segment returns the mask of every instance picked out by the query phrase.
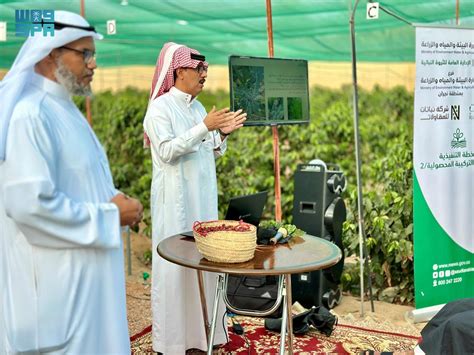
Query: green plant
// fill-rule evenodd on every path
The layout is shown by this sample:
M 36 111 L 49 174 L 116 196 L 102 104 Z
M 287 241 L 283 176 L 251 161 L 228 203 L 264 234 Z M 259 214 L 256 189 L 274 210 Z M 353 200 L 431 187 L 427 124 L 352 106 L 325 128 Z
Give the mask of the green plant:
M 144 251 L 142 255 L 142 259 L 146 266 L 147 265 L 151 265 L 152 263 L 152 251 L 151 249 L 149 250 Z M 145 280 L 146 282 L 146 279 Z
M 382 298 L 386 289 L 397 290 L 392 300 L 406 303 L 413 302 L 412 148 L 412 111 L 413 95 L 402 88 L 384 89 L 377 87 L 370 91 L 360 90 L 360 126 L 364 216 L 364 223 L 371 262 L 373 287 L 376 295 Z M 358 256 L 357 203 L 351 87 L 345 87 L 339 90 L 332 90 L 314 87 L 311 91 L 311 122 L 307 125 L 280 126 L 278 130 L 280 143 L 281 202 L 284 220 L 290 222 L 293 203 L 293 175 L 298 165 L 316 158 L 339 165 L 347 177 L 348 189 L 343 195 L 348 211 L 348 216 L 343 228 L 343 240 L 347 256 Z M 145 235 L 151 235 L 151 223 L 149 207 L 152 165 L 150 152 L 142 147 L 142 124 L 148 100 L 148 93 L 127 88 L 119 93 L 104 92 L 92 99 L 93 127 L 107 151 L 116 186 L 128 194 L 138 197 L 145 206 Z M 217 160 L 219 203 L 221 217 L 231 197 L 266 190 L 270 192 L 264 216 L 267 220 L 274 219 L 274 174 L 272 130 L 268 127 L 244 127 L 228 137 L 228 150 L 225 155 Z M 346 266 L 343 273 L 343 288 L 355 293 L 359 292 L 358 265 Z M 205 92 L 198 99 L 209 109 L 215 104 L 218 108 L 228 106 L 228 93 L 221 91 L 213 93 Z M 79 107 L 84 111 L 84 101 L 78 98 Z
M 259 226 L 260 228 L 271 229 L 275 230 L 275 232 L 282 228 L 286 230 L 287 236 L 295 237 L 302 236 L 306 233 L 305 232 L 294 225 L 281 222 L 278 222 L 274 220 L 268 220 L 260 222 Z

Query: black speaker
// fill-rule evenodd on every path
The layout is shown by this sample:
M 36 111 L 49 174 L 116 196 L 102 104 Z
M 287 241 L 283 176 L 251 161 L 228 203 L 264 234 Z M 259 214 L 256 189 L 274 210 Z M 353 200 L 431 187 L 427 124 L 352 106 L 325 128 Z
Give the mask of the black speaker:
M 315 237 L 323 238 L 336 244 L 341 250 L 343 255 L 341 260 L 333 267 L 323 270 L 302 274 L 292 275 L 292 291 L 293 301 L 297 301 L 306 308 L 322 305 L 331 308 L 340 303 L 342 296 L 340 286 L 340 280 L 344 264 L 344 250 L 342 242 L 342 225 L 346 218 L 346 208 L 343 200 L 340 196 L 346 187 L 346 180 L 344 174 L 336 164 L 326 164 L 319 160 L 303 165 L 299 165 L 295 174 L 294 181 L 293 224 L 307 233 Z

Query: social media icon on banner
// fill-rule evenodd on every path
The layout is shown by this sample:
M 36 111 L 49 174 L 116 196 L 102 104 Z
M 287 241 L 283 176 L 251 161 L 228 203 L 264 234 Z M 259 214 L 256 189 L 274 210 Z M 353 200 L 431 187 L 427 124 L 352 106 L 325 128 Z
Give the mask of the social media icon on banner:
M 440 271 L 439 273 L 439 277 L 444 277 L 444 271 Z
M 438 278 L 438 272 L 436 271 L 434 272 L 433 273 L 433 278 Z

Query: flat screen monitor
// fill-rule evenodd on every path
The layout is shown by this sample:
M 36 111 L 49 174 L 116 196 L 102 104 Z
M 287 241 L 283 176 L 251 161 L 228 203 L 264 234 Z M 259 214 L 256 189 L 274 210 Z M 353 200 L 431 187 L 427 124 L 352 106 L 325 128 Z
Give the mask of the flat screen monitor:
M 225 218 L 227 220 L 242 220 L 245 222 L 258 226 L 267 200 L 268 191 L 263 191 L 258 193 L 247 195 L 240 196 L 231 198 L 227 211 Z
M 307 60 L 254 57 L 231 55 L 229 59 L 230 99 L 232 111 L 243 109 L 247 114 L 246 126 L 257 125 L 272 125 L 308 123 L 310 118 L 309 105 L 308 72 Z
M 252 224 L 258 227 L 267 199 L 268 191 L 263 191 L 254 194 L 238 196 L 231 198 L 226 213 L 225 220 L 243 220 L 244 222 Z M 194 238 L 193 230 L 180 233 L 184 236 Z

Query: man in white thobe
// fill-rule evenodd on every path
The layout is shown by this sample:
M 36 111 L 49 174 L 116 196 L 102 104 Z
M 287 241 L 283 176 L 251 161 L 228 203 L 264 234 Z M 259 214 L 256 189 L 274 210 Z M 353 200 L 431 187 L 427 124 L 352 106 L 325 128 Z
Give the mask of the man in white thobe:
M 196 50 L 170 42 L 164 45 L 158 59 L 151 90 L 150 101 L 144 123 L 145 134 L 150 143 L 153 163 L 153 174 L 151 196 L 153 247 L 152 309 L 153 313 L 153 350 L 168 355 L 184 354 L 187 349 L 196 348 L 204 350 L 207 346 L 196 271 L 176 265 L 165 260 L 156 253 L 156 247 L 160 241 L 167 237 L 191 230 L 195 221 L 217 220 L 218 216 L 215 158 L 223 154 L 226 148 L 226 136 L 243 125 L 247 115 L 240 111 L 234 112 L 224 109 L 218 111 L 214 108 L 207 114 L 203 106 L 196 98 L 203 88 L 207 75 L 207 64 L 204 57 Z M 204 273 L 204 283 L 208 304 L 208 309 L 212 311 L 212 297 L 215 291 L 216 274 Z M 222 326 L 216 326 L 215 344 L 225 343 L 225 331 Z M 222 318 L 225 310 L 221 301 L 218 317 Z
M 142 207 L 139 202 L 118 192 L 114 186 L 105 152 L 91 128 L 71 99 L 71 95 L 88 95 L 96 63 L 94 39 L 102 38 L 83 18 L 70 12 L 55 11 L 55 37 L 34 36 L 26 40 L 11 69 L 0 85 L 0 95 L 2 99 L 0 149 L 0 281 L 2 290 L 0 297 L 0 353 L 97 354 L 131 354 L 126 313 L 124 272 L 120 225 L 134 225 L 141 219 Z

